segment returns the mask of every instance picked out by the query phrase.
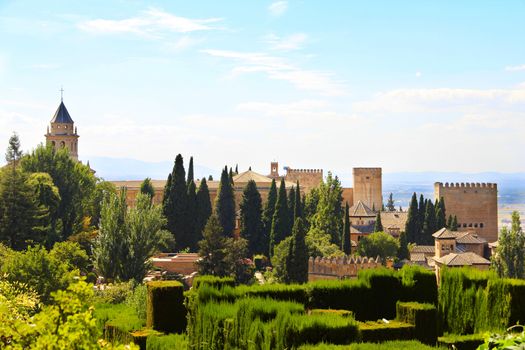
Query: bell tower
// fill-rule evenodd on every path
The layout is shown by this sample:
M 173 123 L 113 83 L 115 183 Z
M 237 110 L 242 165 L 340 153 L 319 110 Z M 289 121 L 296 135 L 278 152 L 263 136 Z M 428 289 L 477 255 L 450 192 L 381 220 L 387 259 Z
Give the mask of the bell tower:
M 50 126 L 47 127 L 46 140 L 46 144 L 51 146 L 56 150 L 63 148 L 68 148 L 71 158 L 78 161 L 78 140 L 79 136 L 73 121 L 63 102 L 63 98 L 61 95 L 61 102 L 52 119 L 51 118 Z M 62 88 L 60 92 L 63 92 Z

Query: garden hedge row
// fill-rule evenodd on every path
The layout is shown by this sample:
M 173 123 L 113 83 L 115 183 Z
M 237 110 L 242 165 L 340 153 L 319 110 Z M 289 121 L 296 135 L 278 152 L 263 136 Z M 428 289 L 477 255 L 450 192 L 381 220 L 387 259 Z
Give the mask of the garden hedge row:
M 192 285 L 193 289 L 198 289 L 202 286 L 205 285 L 217 288 L 220 288 L 225 286 L 234 287 L 235 285 L 235 280 L 230 277 L 220 277 L 209 275 L 204 275 L 202 276 L 198 276 L 194 278 Z
M 393 320 L 388 323 L 381 321 L 374 321 L 360 322 L 359 327 L 362 342 L 369 342 L 380 343 L 385 341 L 398 340 L 410 340 L 414 339 L 415 326 L 411 324 Z
M 501 331 L 517 323 L 525 324 L 525 281 L 500 278 L 492 272 L 479 271 L 474 269 L 465 268 L 445 269 L 441 270 L 439 294 L 439 305 L 438 310 L 440 331 L 457 334 L 467 334 L 480 333 L 486 331 Z
M 480 345 L 484 343 L 484 334 L 473 334 L 469 335 L 464 335 L 460 336 L 456 335 L 450 335 L 439 337 L 438 342 L 439 345 L 452 349 L 454 345 L 454 347 L 459 350 L 476 350 Z
M 437 338 L 437 310 L 434 305 L 414 302 L 397 302 L 396 320 L 408 323 L 415 326 L 414 333 L 415 338 L 424 343 L 432 345 L 436 344 Z
M 155 281 L 147 283 L 147 327 L 154 329 L 161 332 L 170 333 L 181 333 L 185 331 L 186 327 L 186 309 L 184 305 L 183 285 L 177 281 Z

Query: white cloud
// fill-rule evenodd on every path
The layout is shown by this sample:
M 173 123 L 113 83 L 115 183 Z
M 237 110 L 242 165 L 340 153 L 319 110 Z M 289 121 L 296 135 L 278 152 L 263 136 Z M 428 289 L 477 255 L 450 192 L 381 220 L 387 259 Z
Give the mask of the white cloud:
M 263 72 L 271 79 L 287 81 L 299 89 L 305 90 L 316 91 L 323 95 L 334 96 L 344 95 L 346 93 L 344 83 L 333 78 L 333 74 L 326 72 L 314 70 L 305 70 L 289 63 L 284 59 L 280 57 L 258 52 L 243 52 L 209 49 L 201 51 L 209 55 L 230 59 L 240 64 L 234 67 L 231 72 L 233 76 L 246 73 Z
M 268 9 L 271 15 L 276 16 L 280 16 L 284 14 L 287 11 L 288 7 L 288 2 L 286 1 L 275 1 L 269 5 Z
M 119 20 L 97 19 L 85 21 L 78 24 L 78 28 L 84 31 L 97 34 L 108 34 L 129 33 L 139 35 L 145 37 L 156 38 L 161 37 L 163 32 L 189 33 L 192 32 L 219 29 L 212 24 L 222 21 L 222 18 L 192 19 L 178 16 L 156 9 L 152 8 L 142 13 L 140 16 Z
M 307 34 L 301 33 L 295 33 L 284 37 L 280 37 L 274 34 L 267 35 L 264 39 L 265 42 L 270 45 L 271 49 L 275 50 L 288 51 L 301 49 L 308 38 Z
M 509 66 L 505 67 L 505 70 L 508 71 L 524 71 L 525 69 L 525 64 L 521 65 L 515 66 Z

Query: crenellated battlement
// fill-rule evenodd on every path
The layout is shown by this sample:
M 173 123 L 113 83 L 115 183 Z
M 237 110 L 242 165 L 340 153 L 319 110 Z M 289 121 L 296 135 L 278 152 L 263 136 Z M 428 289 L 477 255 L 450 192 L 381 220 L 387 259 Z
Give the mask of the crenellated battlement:
M 288 167 L 287 169 L 286 167 L 287 173 L 287 174 L 294 173 L 299 173 L 303 174 L 306 173 L 318 174 L 322 174 L 324 170 L 320 169 L 292 169 Z
M 353 168 L 353 172 L 354 174 L 359 173 L 372 173 L 381 174 L 382 172 L 382 168 L 378 167 L 361 167 L 357 168 Z
M 352 277 L 356 277 L 360 270 L 381 267 L 381 260 L 379 256 L 375 258 L 360 257 L 354 258 L 355 257 L 343 256 L 345 257 L 332 258 L 310 257 L 308 264 L 308 269 L 309 281 L 323 279 L 340 279 Z
M 447 182 L 443 184 L 442 182 L 437 182 L 436 181 L 435 186 L 443 188 L 458 188 L 462 189 L 469 188 L 483 188 L 497 190 L 497 184 L 495 183 L 452 183 L 454 182 L 450 183 Z

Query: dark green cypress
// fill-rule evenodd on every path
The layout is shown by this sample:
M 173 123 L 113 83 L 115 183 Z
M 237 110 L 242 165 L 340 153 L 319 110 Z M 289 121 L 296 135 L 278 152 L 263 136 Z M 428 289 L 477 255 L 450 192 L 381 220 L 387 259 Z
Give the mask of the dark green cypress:
M 300 188 L 299 181 L 297 181 L 296 186 L 295 197 L 295 201 L 294 203 L 295 205 L 293 209 L 294 215 L 294 223 L 297 218 L 302 218 L 302 208 L 301 193 Z
M 277 197 L 277 191 L 275 179 L 272 179 L 271 185 L 265 205 L 263 213 L 263 220 L 264 238 L 266 243 L 265 254 L 267 255 L 269 254 L 270 240 L 271 229 L 275 208 Z
M 192 180 L 188 182 L 187 205 L 187 227 L 189 247 L 191 252 L 195 252 L 198 251 L 198 242 L 200 239 L 200 235 L 198 235 L 197 230 L 198 223 L 197 206 L 196 187 L 195 182 Z
M 417 238 L 419 235 L 419 224 L 418 203 L 416 193 L 414 192 L 408 209 L 407 222 L 406 220 L 405 230 L 407 237 L 408 243 L 415 243 Z
M 171 208 L 172 206 L 170 192 L 171 192 L 172 180 L 172 175 L 171 172 L 168 176 L 164 189 L 162 203 L 163 213 L 164 215 L 167 219 L 166 228 L 170 227 L 169 226 L 168 222 L 170 221 L 169 217 Z
M 202 178 L 196 196 L 197 223 L 195 232 L 198 240 L 202 240 L 202 233 L 207 222 L 212 213 L 211 201 L 209 191 L 206 180 L 205 178 Z
M 273 251 L 273 246 L 277 245 L 280 242 L 290 234 L 288 220 L 289 222 L 288 207 L 287 195 L 284 178 L 281 181 L 277 198 L 274 215 L 273 216 L 271 233 L 270 240 L 271 246 L 270 253 L 274 252 Z
M 418 229 L 417 236 L 420 236 L 423 228 L 423 226 L 425 215 L 426 205 L 426 201 L 423 196 L 423 194 L 421 194 L 419 199 L 418 210 Z
M 192 183 L 194 180 L 194 172 L 193 157 L 190 157 L 189 165 L 188 167 L 187 182 L 188 187 L 191 181 Z
M 449 229 L 451 229 L 452 225 L 453 219 L 452 215 L 449 215 L 447 222 L 446 228 L 447 227 Z
M 349 206 L 348 202 L 346 202 L 345 207 L 345 213 L 343 231 L 343 238 L 342 240 L 343 244 L 342 248 L 343 252 L 347 255 L 351 255 L 351 240 L 350 229 L 349 210 Z
M 376 216 L 376 218 L 374 228 L 374 232 L 383 232 L 383 226 L 381 220 L 381 211 L 379 211 Z
M 295 202 L 296 196 L 294 187 L 292 187 L 289 192 L 288 195 L 288 210 L 289 220 L 288 220 L 290 227 L 289 225 L 289 230 L 291 233 L 295 220 L 295 216 L 294 218 L 295 210 Z
M 185 171 L 183 163 L 183 158 L 181 154 L 178 154 L 176 158 L 172 175 L 172 180 L 169 195 L 169 206 L 166 214 L 168 230 L 174 234 L 177 248 L 182 249 L 189 247 L 191 243 L 191 234 L 188 230 L 187 209 L 187 191 Z
M 223 229 L 223 233 L 228 237 L 232 237 L 235 226 L 235 201 L 232 183 L 232 179 L 228 173 L 227 167 L 225 167 L 222 172 L 219 187 L 218 194 L 216 200 L 215 210 Z
M 144 194 L 149 195 L 152 200 L 155 195 L 155 191 L 150 178 L 149 177 L 145 179 L 144 180 L 140 186 L 140 192 Z
M 303 218 L 297 218 L 293 226 L 292 233 L 292 240 L 290 246 L 291 259 L 287 259 L 288 265 L 286 269 L 288 273 L 288 281 L 291 283 L 304 283 L 308 282 L 308 251 L 305 239 L 305 228 Z
M 250 179 L 244 189 L 243 192 L 242 200 L 240 204 L 240 219 L 241 223 L 240 236 L 248 241 L 248 246 L 249 256 L 266 251 L 266 247 L 264 247 L 264 241 L 261 237 L 262 233 L 262 203 L 261 196 L 257 188 L 256 182 Z
M 239 174 L 238 168 L 238 164 L 236 164 L 235 170 L 235 174 Z
M 426 205 L 425 216 L 422 233 L 420 240 L 416 243 L 423 245 L 429 245 L 433 243 L 433 239 L 432 234 L 437 231 L 436 226 L 436 218 L 435 209 L 434 205 L 431 200 L 428 200 Z
M 400 245 L 397 256 L 400 260 L 406 259 L 410 259 L 409 258 L 408 242 L 406 232 L 402 231 L 399 238 L 399 243 Z
M 453 231 L 457 231 L 458 229 L 458 227 L 457 216 L 454 216 L 453 219 L 451 227 L 452 232 Z
M 436 226 L 435 225 L 436 230 L 438 230 L 442 228 L 447 227 L 446 216 L 445 212 L 444 211 L 443 198 L 439 199 L 441 200 L 436 200 L 435 210 Z
M 229 178 L 232 185 L 234 184 L 233 178 L 234 176 L 232 167 L 230 167 L 229 172 Z

